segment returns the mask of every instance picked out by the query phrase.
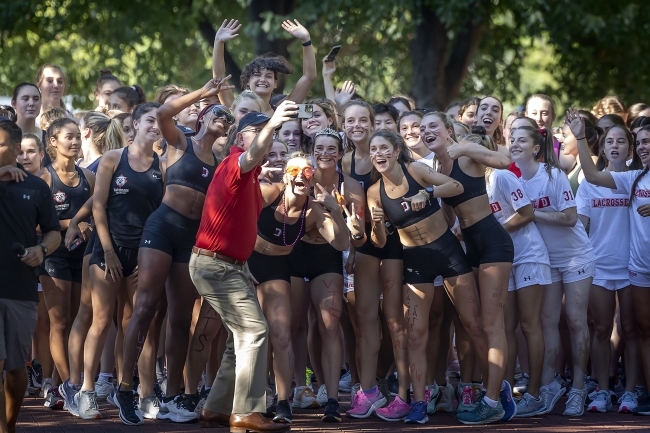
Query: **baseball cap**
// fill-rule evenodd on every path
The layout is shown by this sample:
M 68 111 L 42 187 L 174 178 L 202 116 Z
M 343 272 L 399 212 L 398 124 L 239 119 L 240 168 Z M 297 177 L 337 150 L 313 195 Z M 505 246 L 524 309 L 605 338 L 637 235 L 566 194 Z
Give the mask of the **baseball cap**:
M 271 119 L 264 114 L 259 112 L 249 112 L 241 118 L 238 127 L 237 132 L 240 132 L 247 127 L 253 125 L 259 125 L 267 122 Z

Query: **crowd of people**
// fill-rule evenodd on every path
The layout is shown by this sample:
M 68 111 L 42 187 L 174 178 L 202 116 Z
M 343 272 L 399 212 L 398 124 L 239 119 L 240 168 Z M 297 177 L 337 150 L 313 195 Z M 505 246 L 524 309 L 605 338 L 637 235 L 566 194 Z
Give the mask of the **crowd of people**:
M 62 101 L 68 86 L 64 65 L 43 64 L 33 82 L 16 84 L 10 106 L 0 106 L 0 361 L 2 370 L 0 429 L 13 432 L 24 396 L 40 394 L 46 407 L 86 419 L 101 418 L 99 408 L 105 401 L 117 407 L 123 424 L 142 425 L 144 418 L 230 427 L 232 432 L 289 430 L 295 408 L 321 410 L 323 422 L 341 422 L 340 393 L 351 393 L 346 416 L 423 424 L 437 411 L 452 412 L 464 424 L 483 424 L 547 414 L 566 393 L 564 416 L 613 411 L 649 416 L 650 344 L 650 268 L 643 256 L 650 242 L 650 106 L 639 102 L 627 108 L 616 97 L 605 97 L 592 110 L 568 110 L 562 121 L 551 96 L 532 94 L 520 111 L 505 114 L 500 99 L 491 95 L 454 102 L 444 112 L 416 106 L 410 97 L 399 95 L 373 105 L 357 94 L 351 80 L 334 88 L 335 59 L 323 58 L 324 97 L 307 99 L 318 74 L 314 48 L 308 30 L 297 21 L 284 21 L 283 30 L 302 43 L 303 73 L 287 96 L 275 93 L 279 78 L 294 71 L 285 58 L 270 54 L 257 57 L 242 70 L 240 94 L 235 94 L 225 70 L 225 43 L 238 37 L 239 22 L 225 20 L 215 35 L 211 80 L 193 92 L 177 84 L 164 85 L 149 102 L 142 87 L 125 85 L 108 69 L 101 70 L 94 91 L 96 110 L 71 113 Z

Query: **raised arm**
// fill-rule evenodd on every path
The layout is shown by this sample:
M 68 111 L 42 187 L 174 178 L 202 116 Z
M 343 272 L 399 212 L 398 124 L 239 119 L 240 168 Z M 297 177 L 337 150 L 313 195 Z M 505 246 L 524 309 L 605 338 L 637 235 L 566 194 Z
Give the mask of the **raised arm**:
M 215 37 L 213 49 L 212 66 L 213 78 L 224 77 L 226 74 L 225 62 L 224 58 L 225 54 L 225 42 L 235 39 L 239 36 L 238 31 L 240 30 L 241 26 L 237 20 L 231 20 L 229 21 L 226 19 L 217 31 Z M 234 100 L 234 95 L 231 89 L 222 88 L 219 93 L 219 99 L 225 106 L 230 107 Z
M 456 159 L 462 156 L 467 156 L 476 162 L 492 168 L 501 169 L 505 169 L 509 167 L 511 162 L 509 156 L 504 153 L 497 151 L 492 151 L 479 144 L 471 142 L 465 142 L 462 144 L 455 143 L 448 147 L 447 148 L 447 152 L 451 159 Z
M 586 140 L 584 120 L 575 109 L 571 108 L 566 112 L 565 123 L 569 126 L 577 141 L 580 161 L 583 172 L 587 181 L 592 184 L 613 189 L 617 188 L 615 181 L 609 171 L 599 171 L 596 167 L 592 159 L 588 144 Z
M 300 24 L 297 19 L 293 21 L 287 20 L 282 23 L 283 29 L 289 33 L 295 38 L 301 40 L 303 47 L 303 74 L 287 98 L 287 99 L 297 103 L 301 103 L 306 99 L 309 92 L 317 77 L 315 54 L 309 33 L 305 27 Z
M 273 142 L 273 135 L 276 129 L 282 125 L 282 123 L 294 119 L 293 115 L 297 114 L 297 107 L 295 103 L 289 100 L 285 99 L 281 103 L 276 110 L 273 115 L 251 144 L 248 150 L 245 151 L 240 158 L 240 168 L 243 174 L 252 170 L 259 165 L 267 154 Z
M 327 55 L 323 59 L 322 72 L 325 96 L 325 97 L 331 101 L 335 101 L 335 89 L 333 85 L 332 78 L 333 75 L 336 70 L 335 61 L 327 62 Z

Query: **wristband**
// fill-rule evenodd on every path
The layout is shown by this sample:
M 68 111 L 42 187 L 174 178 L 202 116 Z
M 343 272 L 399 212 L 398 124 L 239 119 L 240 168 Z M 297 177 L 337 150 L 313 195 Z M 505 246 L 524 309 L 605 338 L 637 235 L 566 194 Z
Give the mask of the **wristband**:
M 302 45 L 304 47 L 310 46 L 312 45 L 312 41 L 311 39 L 306 42 L 303 42 Z

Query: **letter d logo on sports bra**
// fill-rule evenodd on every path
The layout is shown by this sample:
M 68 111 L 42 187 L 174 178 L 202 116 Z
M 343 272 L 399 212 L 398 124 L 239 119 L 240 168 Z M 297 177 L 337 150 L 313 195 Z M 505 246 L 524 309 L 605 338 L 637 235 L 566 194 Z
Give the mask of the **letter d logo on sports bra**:
M 410 204 L 410 203 L 402 201 L 401 204 L 402 207 L 405 212 L 409 211 L 411 209 Z

